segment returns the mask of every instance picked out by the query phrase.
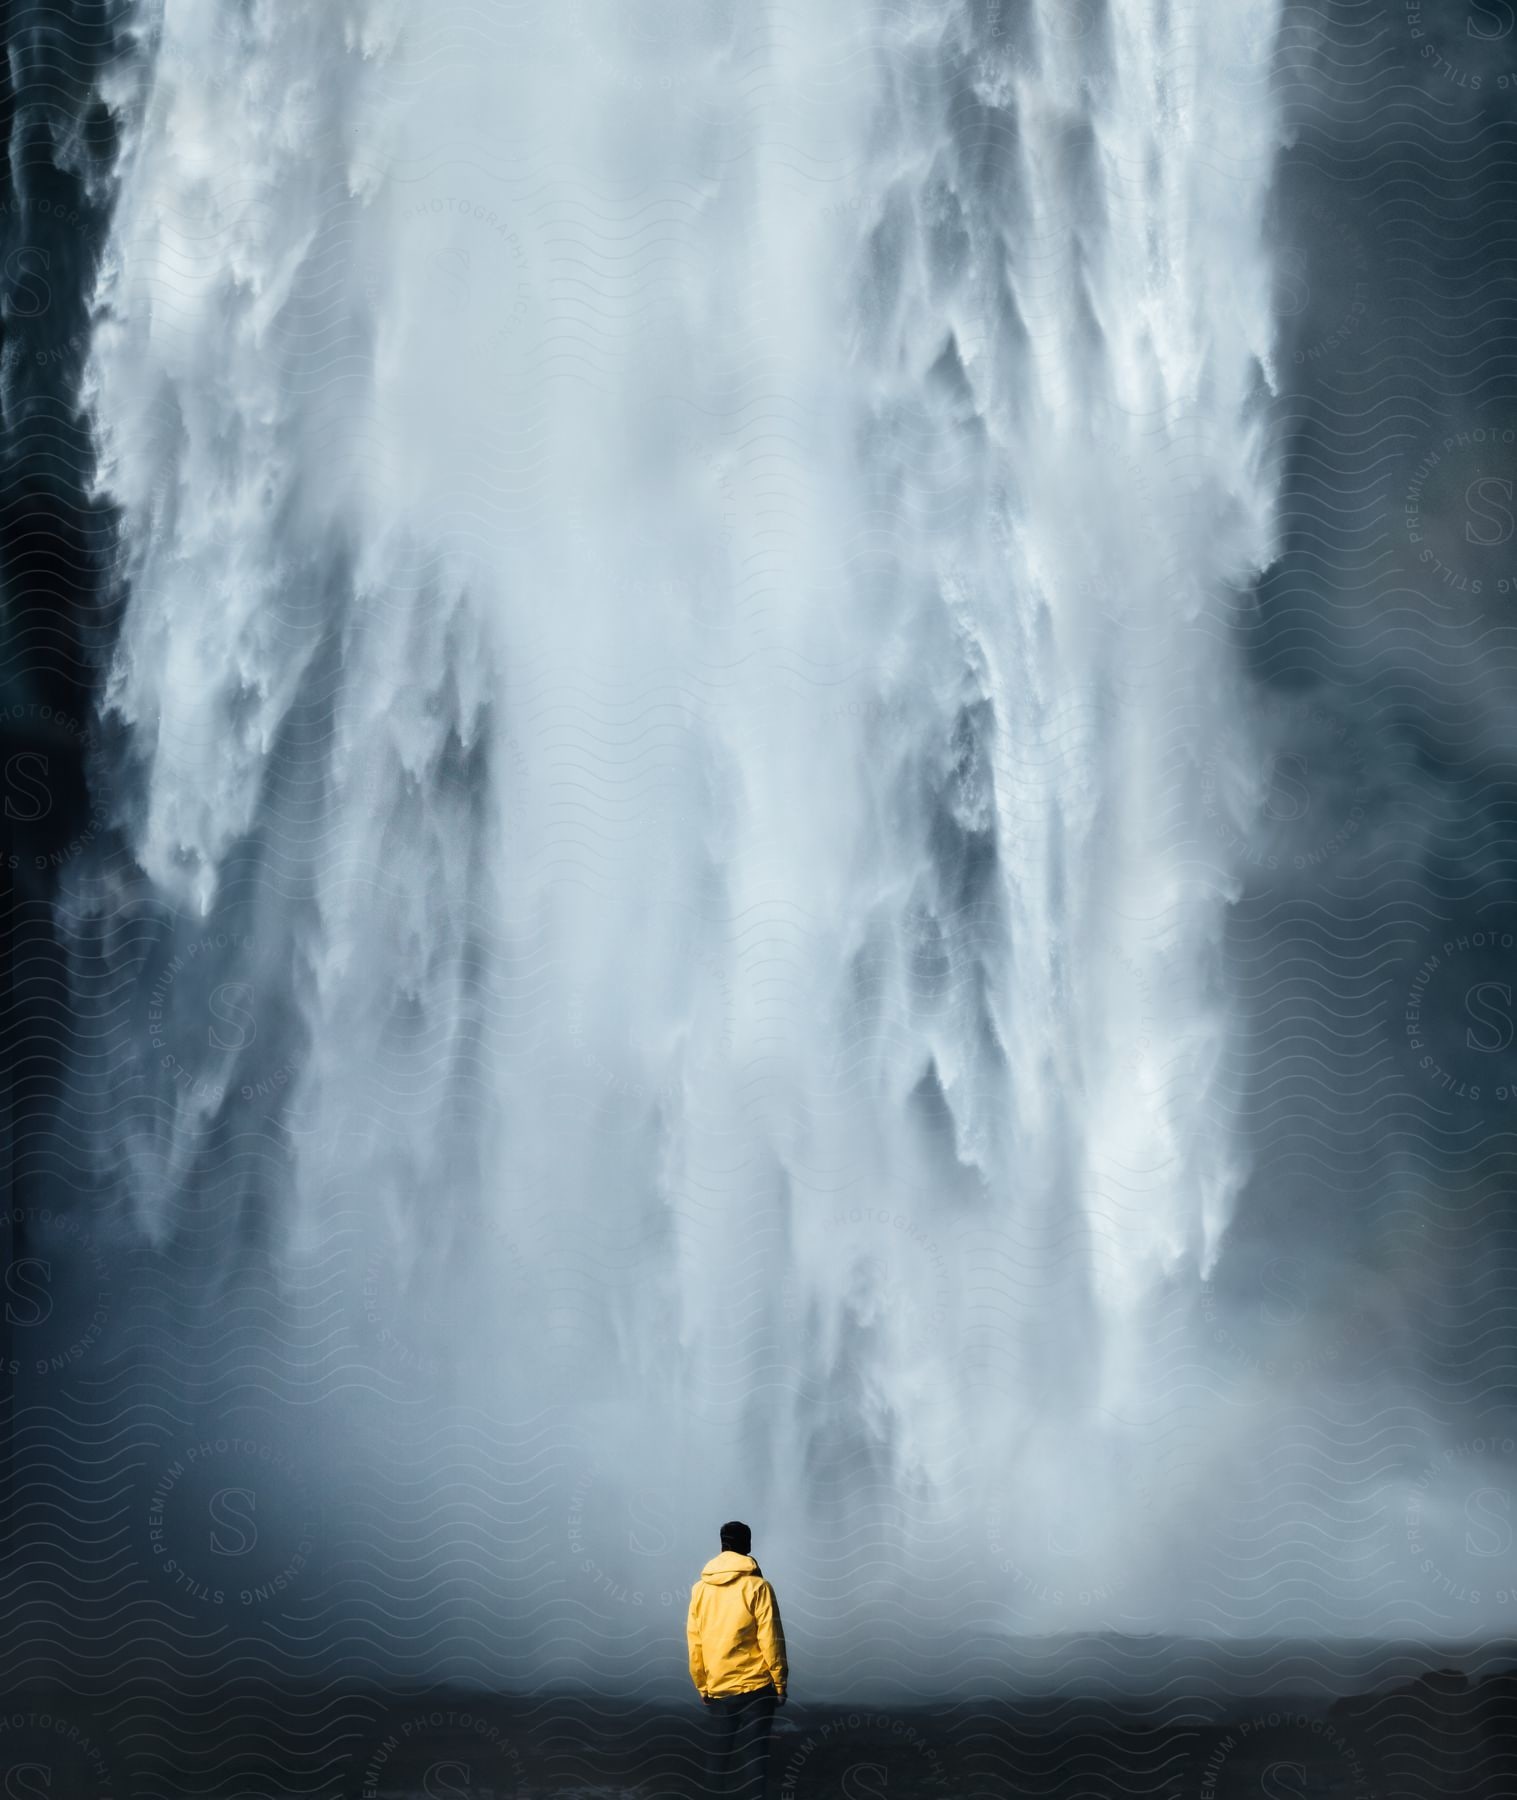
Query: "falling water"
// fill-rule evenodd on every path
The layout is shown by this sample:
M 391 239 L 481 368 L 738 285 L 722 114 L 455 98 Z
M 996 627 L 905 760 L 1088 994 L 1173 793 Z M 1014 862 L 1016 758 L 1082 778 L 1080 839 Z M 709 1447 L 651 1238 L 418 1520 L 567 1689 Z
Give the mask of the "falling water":
M 1268 385 L 1270 272 L 1261 223 L 1276 136 L 1258 4 L 1116 0 L 744 7 L 731 0 L 243 4 L 170 6 L 146 31 L 148 78 L 133 93 L 88 392 L 130 595 L 104 698 L 124 745 L 113 779 L 136 865 L 80 875 L 68 919 L 100 1010 L 96 1155 L 123 1214 L 206 1293 L 268 1295 L 264 1324 L 237 1341 L 284 1396 L 340 1409 L 345 1425 L 302 1465 L 315 1486 L 355 1493 L 396 1462 L 430 1477 L 443 1513 L 490 1512 L 475 1568 L 510 1658 L 574 1629 L 600 1680 L 625 1680 L 628 1645 L 689 1580 L 720 1517 L 753 1517 L 762 1563 L 787 1572 L 789 1630 L 826 1680 L 882 1641 L 894 1672 L 919 1673 L 974 1613 L 990 1631 L 1180 1620 L 1183 1596 L 1141 1552 L 1165 1506 L 1160 1438 L 1177 1349 L 1155 1322 L 1209 1271 L 1241 1174 L 1216 1073 L 1227 1030 L 1215 965 L 1228 880 L 1191 842 L 1203 768 L 1228 752 L 1237 692 L 1219 603 L 1271 554 L 1260 400 Z

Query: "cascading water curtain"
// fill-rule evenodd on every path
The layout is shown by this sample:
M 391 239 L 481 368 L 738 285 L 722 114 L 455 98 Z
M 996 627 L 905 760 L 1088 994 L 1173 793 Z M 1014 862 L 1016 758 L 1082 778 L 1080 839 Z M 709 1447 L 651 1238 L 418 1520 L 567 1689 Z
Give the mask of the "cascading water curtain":
M 105 493 L 120 507 L 126 610 L 103 701 L 119 749 L 112 782 L 136 861 L 80 870 L 66 901 L 87 1032 L 77 1074 L 108 1214 L 166 1269 L 161 1351 L 207 1420 L 257 1400 L 298 1491 L 382 1515 L 369 1591 L 402 1541 L 410 1577 L 444 1541 L 473 1571 L 443 1633 L 410 1632 L 406 1582 L 387 1595 L 379 1659 L 525 1681 L 590 1667 L 600 1684 L 646 1682 L 714 1520 L 741 1513 L 789 1580 L 788 1630 L 818 1683 L 963 1680 L 966 1634 L 1179 1622 L 1189 1599 L 1160 1555 L 1172 1484 L 1201 1430 L 1171 1300 L 1208 1271 L 1241 1176 L 1228 1128 L 1218 953 L 1229 871 L 1192 839 L 1203 767 L 1228 754 L 1238 697 L 1223 600 L 1270 558 L 1268 188 L 1278 126 L 1264 79 L 1274 8 L 1236 0 L 990 0 L 781 8 L 719 0 L 565 0 L 563 5 L 199 0 L 145 16 L 146 78 L 120 99 L 127 122 L 88 391 Z

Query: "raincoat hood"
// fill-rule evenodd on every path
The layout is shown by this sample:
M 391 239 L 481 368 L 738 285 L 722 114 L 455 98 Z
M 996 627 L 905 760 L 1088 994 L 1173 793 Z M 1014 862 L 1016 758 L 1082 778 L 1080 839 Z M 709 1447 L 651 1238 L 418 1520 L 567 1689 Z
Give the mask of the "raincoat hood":
M 760 1568 L 751 1556 L 732 1551 L 723 1551 L 707 1563 L 701 1571 L 701 1580 L 712 1585 L 724 1586 L 746 1575 L 761 1575 Z

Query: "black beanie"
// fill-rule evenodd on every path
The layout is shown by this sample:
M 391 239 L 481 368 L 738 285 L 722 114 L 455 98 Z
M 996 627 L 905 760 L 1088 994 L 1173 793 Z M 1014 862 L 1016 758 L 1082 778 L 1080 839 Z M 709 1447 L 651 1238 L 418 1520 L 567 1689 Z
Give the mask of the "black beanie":
M 720 1526 L 720 1546 L 723 1551 L 731 1551 L 744 1555 L 751 1554 L 751 1531 L 747 1524 L 740 1521 L 730 1521 Z

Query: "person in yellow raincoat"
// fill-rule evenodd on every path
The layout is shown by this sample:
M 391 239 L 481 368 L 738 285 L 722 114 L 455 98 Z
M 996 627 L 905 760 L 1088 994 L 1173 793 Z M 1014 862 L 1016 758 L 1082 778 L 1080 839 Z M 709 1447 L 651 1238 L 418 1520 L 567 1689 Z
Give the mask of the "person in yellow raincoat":
M 692 1589 L 687 1625 L 690 1675 L 711 1717 L 711 1793 L 763 1800 L 770 1735 L 775 1709 L 786 1701 L 788 1668 L 783 1627 L 774 1591 L 751 1555 L 751 1529 L 740 1521 L 730 1521 L 720 1527 L 721 1553 L 706 1563 Z

